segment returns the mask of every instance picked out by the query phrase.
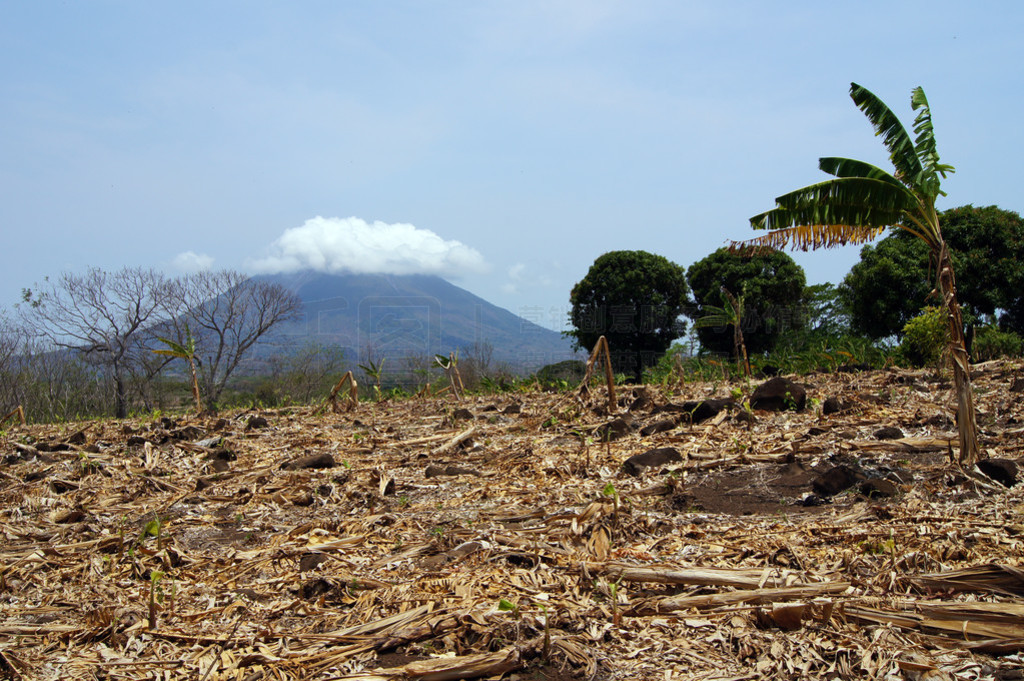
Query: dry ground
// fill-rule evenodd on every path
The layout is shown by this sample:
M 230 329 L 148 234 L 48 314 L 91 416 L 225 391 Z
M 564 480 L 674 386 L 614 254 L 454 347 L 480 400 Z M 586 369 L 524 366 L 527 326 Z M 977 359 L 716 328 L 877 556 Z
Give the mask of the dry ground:
M 576 395 L 535 393 L 407 400 L 318 415 L 310 408 L 161 419 L 12 427 L 0 437 L 0 679 L 457 679 L 748 679 L 763 678 L 1020 679 L 1024 644 L 1024 502 L 1020 485 L 1010 489 L 948 463 L 953 435 L 948 388 L 920 371 L 801 376 L 812 402 L 804 412 L 757 412 L 751 424 L 742 408 L 645 436 L 639 429 L 666 419 L 665 405 L 750 391 L 744 384 L 625 389 L 615 415 L 606 412 L 603 389 L 582 400 Z M 992 457 L 1019 458 L 1024 430 L 1019 363 L 981 365 L 975 383 L 985 446 Z M 897 496 L 871 499 L 854 489 L 805 502 L 819 474 L 841 462 L 891 481 Z M 626 474 L 621 465 L 631 455 L 671 446 L 683 459 Z M 624 415 L 632 428 L 608 443 L 595 430 Z M 838 396 L 848 409 L 823 416 L 820 402 Z M 875 434 L 882 425 L 899 427 L 905 438 L 880 440 Z

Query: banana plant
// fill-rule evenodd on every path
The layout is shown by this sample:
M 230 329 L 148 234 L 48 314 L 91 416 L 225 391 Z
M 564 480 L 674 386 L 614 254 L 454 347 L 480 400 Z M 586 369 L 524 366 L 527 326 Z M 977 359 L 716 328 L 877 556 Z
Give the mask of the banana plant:
M 375 396 L 375 401 L 379 402 L 382 396 L 381 387 L 381 383 L 384 363 L 386 358 L 381 358 L 381 361 L 375 363 L 372 359 L 368 359 L 366 364 L 362 364 L 358 365 L 364 372 L 368 376 L 375 380 L 374 388 Z
M 196 343 L 194 337 L 186 325 L 185 334 L 186 338 L 184 344 L 165 338 L 158 338 L 158 340 L 166 345 L 167 349 L 154 349 L 154 353 L 161 355 L 184 359 L 188 362 L 191 375 L 191 384 L 197 414 L 202 411 L 202 406 L 195 359 L 196 351 Z

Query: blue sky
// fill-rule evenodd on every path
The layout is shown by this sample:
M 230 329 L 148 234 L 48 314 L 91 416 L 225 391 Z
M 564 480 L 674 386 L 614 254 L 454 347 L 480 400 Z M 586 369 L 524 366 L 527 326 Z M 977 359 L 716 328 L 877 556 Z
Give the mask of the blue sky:
M 763 2 L 605 1 L 323 2 L 15 2 L 0 0 L 0 229 L 5 257 L 0 273 L 0 308 L 14 304 L 22 287 L 66 270 L 148 265 L 173 273 L 203 265 L 257 271 L 303 266 L 436 272 L 491 301 L 552 328 L 562 325 L 571 288 L 604 251 L 649 249 L 686 267 L 731 240 L 751 236 L 747 218 L 772 206 L 775 195 L 822 179 L 816 158 L 836 154 L 886 164 L 883 148 L 846 94 L 851 80 L 867 86 L 911 124 L 910 90 L 921 84 L 930 99 L 941 159 L 956 166 L 942 208 L 969 204 L 1024 210 L 1016 161 L 1024 155 L 1021 115 L 1024 92 L 1024 4 L 1017 2 Z M 812 282 L 839 281 L 858 257 L 858 248 L 795 255 Z

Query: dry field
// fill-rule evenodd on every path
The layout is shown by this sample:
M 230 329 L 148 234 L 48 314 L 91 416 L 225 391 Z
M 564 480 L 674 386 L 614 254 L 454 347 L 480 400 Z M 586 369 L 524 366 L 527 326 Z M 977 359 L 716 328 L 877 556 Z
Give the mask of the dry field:
M 891 371 L 792 377 L 807 386 L 809 405 L 799 413 L 728 408 L 695 423 L 685 402 L 750 392 L 754 385 L 693 383 L 673 389 L 623 387 L 615 415 L 608 412 L 603 388 L 586 396 L 537 392 L 364 404 L 345 413 L 299 408 L 178 418 L 9 427 L 0 437 L 0 679 L 453 679 L 465 678 L 548 679 L 1021 679 L 1024 663 L 1024 484 L 1008 488 L 976 471 L 962 471 L 949 460 L 955 438 L 948 388 L 924 372 Z M 976 388 L 984 446 L 991 457 L 1016 460 L 1024 443 L 1023 370 L 1020 364 L 991 363 L 977 367 Z M 652 466 L 627 458 L 657 449 Z M 838 398 L 842 411 L 822 413 L 828 397 Z

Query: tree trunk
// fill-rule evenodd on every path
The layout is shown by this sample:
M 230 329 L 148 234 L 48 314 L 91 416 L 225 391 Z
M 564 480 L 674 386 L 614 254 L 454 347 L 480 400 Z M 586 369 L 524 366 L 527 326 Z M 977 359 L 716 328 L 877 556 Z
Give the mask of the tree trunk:
M 961 465 L 973 466 L 982 456 L 977 437 L 976 411 L 973 402 L 973 392 L 970 382 L 970 359 L 966 349 L 962 318 L 959 304 L 957 300 L 954 271 L 948 247 L 942 241 L 938 259 L 938 281 L 949 325 L 951 359 L 957 403 L 957 418 L 959 442 L 959 461 Z
M 119 373 L 115 373 L 114 379 L 115 387 L 115 418 L 119 419 L 123 419 L 127 417 L 127 407 L 126 392 L 123 380 Z

